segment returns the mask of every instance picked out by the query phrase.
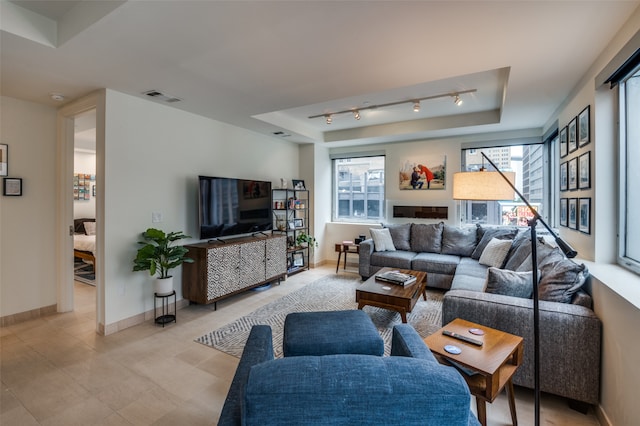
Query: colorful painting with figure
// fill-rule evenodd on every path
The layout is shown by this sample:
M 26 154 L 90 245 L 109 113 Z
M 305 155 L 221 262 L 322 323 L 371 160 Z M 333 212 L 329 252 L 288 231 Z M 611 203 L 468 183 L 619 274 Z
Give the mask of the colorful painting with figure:
M 445 188 L 446 166 L 446 156 L 439 157 L 414 158 L 405 160 L 400 167 L 399 176 L 399 188 L 402 190 L 440 190 Z

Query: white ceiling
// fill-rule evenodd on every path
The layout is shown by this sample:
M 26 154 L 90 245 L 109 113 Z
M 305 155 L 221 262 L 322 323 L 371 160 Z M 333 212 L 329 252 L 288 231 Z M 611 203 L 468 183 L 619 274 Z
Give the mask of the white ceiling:
M 53 105 L 61 105 L 49 99 L 49 93 L 63 93 L 67 102 L 103 87 L 142 97 L 142 92 L 154 89 L 184 100 L 167 105 L 269 135 L 280 131 L 287 140 L 338 146 L 518 130 L 540 131 L 638 5 L 640 1 L 591 0 L 581 1 L 244 1 L 1 1 L 0 66 L 2 95 Z M 455 107 L 450 97 L 423 101 L 420 113 L 414 113 L 411 104 L 362 111 L 359 122 L 350 114 L 335 116 L 330 126 L 323 117 L 308 119 L 313 115 L 472 89 L 476 92 L 461 96 L 464 104 Z

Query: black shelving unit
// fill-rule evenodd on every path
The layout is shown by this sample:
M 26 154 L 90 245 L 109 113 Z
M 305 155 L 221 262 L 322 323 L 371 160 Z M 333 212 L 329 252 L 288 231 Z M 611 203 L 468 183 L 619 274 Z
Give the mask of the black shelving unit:
M 309 269 L 309 259 L 310 249 L 306 244 L 298 245 L 296 241 L 299 235 L 303 233 L 309 235 L 309 190 L 281 189 L 273 189 L 272 194 L 273 216 L 273 233 L 279 233 L 287 236 L 287 271 L 288 275 L 294 274 Z

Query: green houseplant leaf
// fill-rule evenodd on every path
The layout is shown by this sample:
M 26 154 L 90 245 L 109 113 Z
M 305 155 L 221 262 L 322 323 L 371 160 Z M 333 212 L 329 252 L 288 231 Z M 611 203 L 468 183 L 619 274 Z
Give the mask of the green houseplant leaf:
M 174 241 L 191 237 L 180 232 L 171 232 L 167 234 L 161 230 L 150 228 L 141 234 L 144 240 L 137 243 L 142 246 L 138 250 L 136 256 L 133 261 L 133 271 L 149 271 L 150 276 L 158 275 L 159 278 L 166 278 L 170 276 L 168 271 L 184 263 L 192 263 L 193 259 L 186 257 L 188 251 L 185 247 L 178 245 L 173 245 Z

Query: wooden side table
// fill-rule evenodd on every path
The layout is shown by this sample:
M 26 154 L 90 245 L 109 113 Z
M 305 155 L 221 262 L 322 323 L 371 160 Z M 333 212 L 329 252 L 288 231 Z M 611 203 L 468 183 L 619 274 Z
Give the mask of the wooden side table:
M 476 399 L 478 418 L 482 425 L 486 426 L 486 402 L 492 403 L 502 390 L 506 388 L 513 425 L 517 425 L 517 420 L 512 377 L 523 360 L 523 338 L 457 318 L 424 340 L 439 361 L 446 364 L 455 363 Z M 483 345 L 479 346 L 451 337 L 442 334 L 443 329 L 481 341 Z M 461 349 L 461 353 L 456 355 L 450 353 L 444 350 L 445 345 L 454 345 Z M 483 335 L 471 334 L 470 329 L 482 329 Z
M 339 255 L 336 267 L 336 273 L 338 273 L 340 262 L 341 257 L 344 252 L 344 264 L 343 269 L 346 270 L 347 258 L 347 253 L 359 254 L 359 245 L 355 244 L 350 241 L 344 241 L 341 243 L 335 243 L 335 252 L 339 252 Z

